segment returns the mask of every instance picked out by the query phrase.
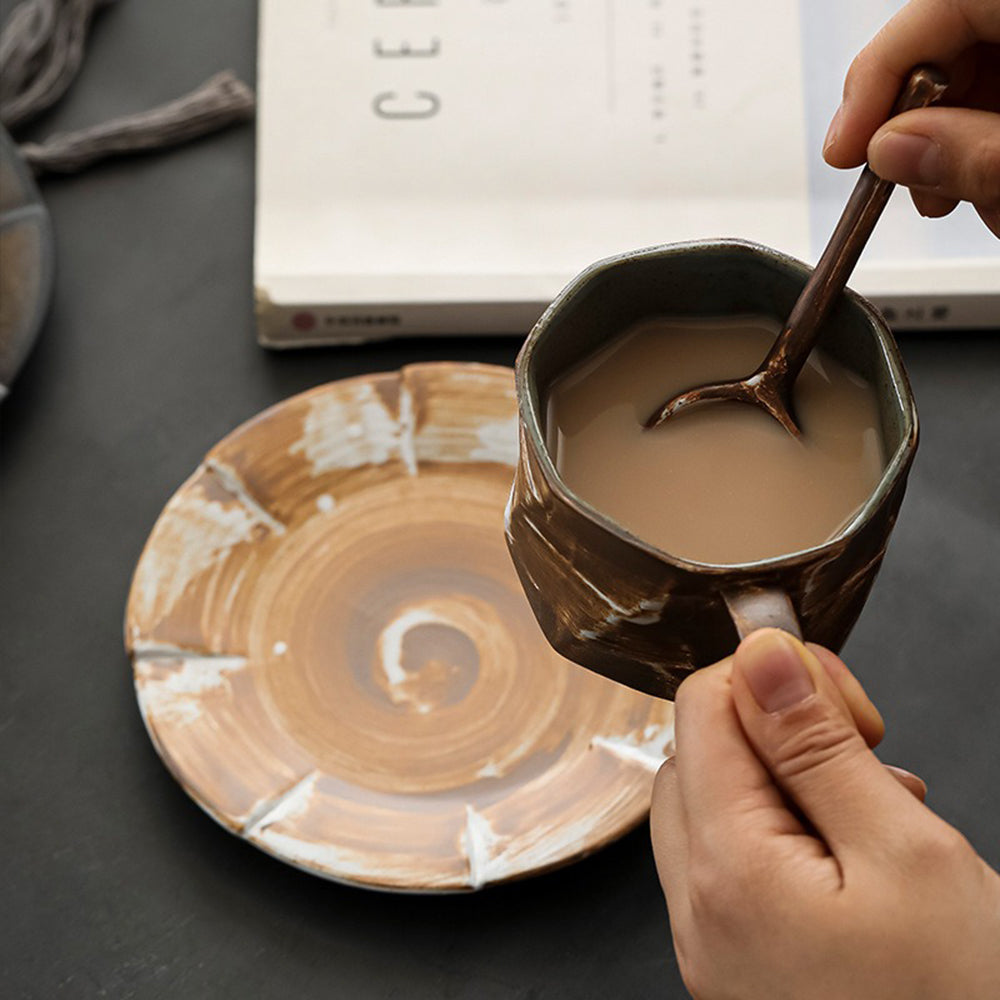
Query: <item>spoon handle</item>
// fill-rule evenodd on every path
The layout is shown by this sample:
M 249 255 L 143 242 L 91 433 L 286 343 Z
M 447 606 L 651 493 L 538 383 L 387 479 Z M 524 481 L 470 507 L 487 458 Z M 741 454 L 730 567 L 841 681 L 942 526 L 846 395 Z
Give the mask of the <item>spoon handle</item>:
M 803 366 L 818 337 L 823 321 L 846 284 L 895 185 L 880 178 L 866 165 L 846 205 L 827 246 L 794 305 L 783 330 L 772 347 L 760 370 L 769 369 L 790 387 Z M 944 75 L 934 67 L 918 67 L 911 74 L 894 107 L 890 117 L 935 103 L 942 96 L 947 84 Z

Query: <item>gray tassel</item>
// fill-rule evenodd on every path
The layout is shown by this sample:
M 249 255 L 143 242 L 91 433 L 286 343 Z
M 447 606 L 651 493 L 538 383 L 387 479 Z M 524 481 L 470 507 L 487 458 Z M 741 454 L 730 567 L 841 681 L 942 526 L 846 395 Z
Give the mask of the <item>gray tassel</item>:
M 86 38 L 94 10 L 115 0 L 25 0 L 11 14 L 0 38 L 0 120 L 10 131 L 50 107 L 64 94 L 77 75 L 83 60 Z
M 23 143 L 19 150 L 35 173 L 71 173 L 111 155 L 159 149 L 175 145 L 253 117 L 255 101 L 249 88 L 228 71 L 216 75 L 189 94 L 157 108 L 70 133 L 55 134 L 42 143 Z M 51 106 L 66 92 L 82 65 L 87 32 L 94 11 L 117 0 L 24 0 L 10 15 L 0 38 L 0 121 L 12 130 Z
M 218 74 L 187 95 L 159 107 L 138 114 L 117 118 L 100 125 L 68 133 L 56 133 L 41 144 L 27 143 L 20 147 L 21 153 L 35 174 L 75 172 L 107 156 L 157 149 L 179 144 L 252 117 L 254 112 L 254 97 L 247 87 L 229 71 Z

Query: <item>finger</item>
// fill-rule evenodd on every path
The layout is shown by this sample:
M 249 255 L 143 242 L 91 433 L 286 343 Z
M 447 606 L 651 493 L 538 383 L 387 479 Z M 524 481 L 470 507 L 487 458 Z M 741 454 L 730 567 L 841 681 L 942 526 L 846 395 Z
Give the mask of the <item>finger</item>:
M 902 114 L 875 132 L 868 149 L 868 161 L 873 171 L 885 179 L 938 198 L 963 200 L 990 211 L 1000 209 L 1000 114 L 964 108 L 927 108 Z
M 748 743 L 733 702 L 731 689 L 732 657 L 698 671 L 685 680 L 677 694 L 675 706 L 675 736 L 678 780 L 688 823 L 702 827 L 716 823 L 727 825 L 741 822 L 748 813 L 757 812 L 760 832 L 767 823 L 773 833 L 799 833 L 805 830 L 796 816 L 788 810 L 786 801 L 770 775 Z M 856 708 L 851 708 L 835 682 L 828 682 L 830 703 L 839 711 L 848 725 L 854 725 L 855 716 L 862 716 L 869 736 L 884 728 L 880 717 L 856 680 L 851 686 L 846 678 L 841 680 Z M 839 663 L 839 658 L 829 652 L 828 656 Z M 836 664 L 830 663 L 830 669 L 836 672 Z M 846 668 L 842 672 L 854 680 Z
M 989 45 L 982 43 L 973 49 L 957 63 L 952 71 L 952 76 L 956 78 L 955 83 L 950 83 L 946 95 L 948 104 L 982 110 L 1000 111 L 1000 44 Z
M 977 211 L 982 220 L 994 235 L 1000 238 L 1000 209 L 987 209 L 977 206 Z
M 872 135 L 888 118 L 902 85 L 914 67 L 922 63 L 931 63 L 947 68 L 966 50 L 980 41 L 1000 42 L 1000 6 L 990 0 L 914 0 L 896 13 L 854 60 L 845 79 L 844 98 L 824 147 L 824 156 L 832 166 L 843 167 L 857 166 L 864 162 L 866 148 Z
M 822 646 L 812 643 L 806 643 L 808 649 L 814 654 L 835 684 L 844 700 L 858 729 L 868 746 L 873 748 L 879 744 L 884 736 L 885 730 L 884 720 L 876 707 L 869 698 L 863 687 L 839 656 Z
M 840 861 L 847 853 L 869 853 L 874 841 L 889 842 L 904 810 L 912 806 L 912 797 L 881 765 L 838 703 L 843 698 L 815 655 L 796 639 L 774 628 L 757 631 L 742 642 L 733 658 L 732 695 L 740 722 L 759 759 Z
M 947 68 L 948 86 L 941 105 L 975 108 L 982 110 L 1000 111 L 1000 45 L 981 43 L 967 50 Z
M 650 829 L 653 852 L 660 881 L 675 930 L 678 923 L 683 923 L 688 896 L 687 879 L 689 845 L 674 759 L 669 759 L 660 768 L 653 786 L 650 814 Z
M 729 658 L 720 663 L 695 672 L 683 682 L 677 693 L 675 705 L 675 728 L 677 784 L 689 831 L 696 831 L 701 842 L 725 842 L 733 838 L 734 832 L 752 824 L 760 834 L 800 834 L 806 831 L 797 817 L 790 812 L 780 791 L 747 740 L 733 702 L 730 676 L 733 659 Z
M 806 643 L 807 648 L 815 655 L 846 701 L 858 729 L 868 746 L 873 749 L 883 739 L 885 730 L 884 720 L 858 680 L 839 656 L 824 647 L 814 643 Z M 923 803 L 928 789 L 923 780 L 911 772 L 893 765 L 885 764 L 889 773 Z
M 919 214 L 928 218 L 941 218 L 951 213 L 958 204 L 958 199 L 949 198 L 918 190 L 911 190 L 910 193 L 913 203 Z
M 925 801 L 927 790 L 926 784 L 920 777 L 905 769 L 893 765 L 885 764 L 885 769 L 905 788 L 922 803 Z

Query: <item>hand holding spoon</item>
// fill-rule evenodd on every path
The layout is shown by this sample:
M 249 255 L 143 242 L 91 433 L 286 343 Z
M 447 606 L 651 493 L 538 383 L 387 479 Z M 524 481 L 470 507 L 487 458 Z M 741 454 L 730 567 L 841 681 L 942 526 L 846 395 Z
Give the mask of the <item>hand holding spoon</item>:
M 760 367 L 747 378 L 701 386 L 675 396 L 654 411 L 643 426 L 648 429 L 655 428 L 682 410 L 698 403 L 716 400 L 735 400 L 763 407 L 795 437 L 801 433 L 794 417 L 792 394 L 794 383 L 817 340 L 824 321 L 846 284 L 895 185 L 880 178 L 866 165 L 823 253 L 798 298 L 784 327 Z M 897 101 L 890 117 L 938 102 L 947 85 L 944 75 L 933 67 L 918 67 L 911 74 Z

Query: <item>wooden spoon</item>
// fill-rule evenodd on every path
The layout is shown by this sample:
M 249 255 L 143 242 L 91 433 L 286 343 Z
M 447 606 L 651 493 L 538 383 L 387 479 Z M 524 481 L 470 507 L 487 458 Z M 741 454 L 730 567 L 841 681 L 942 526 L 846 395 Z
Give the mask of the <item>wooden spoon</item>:
M 682 410 L 698 403 L 716 400 L 735 400 L 763 407 L 794 436 L 801 433 L 794 417 L 792 391 L 795 381 L 818 338 L 824 320 L 841 293 L 891 194 L 894 184 L 880 178 L 866 165 L 824 251 L 795 304 L 784 327 L 760 367 L 747 378 L 701 386 L 676 395 L 654 411 L 643 426 L 648 429 L 655 428 Z M 911 74 L 897 101 L 890 117 L 938 102 L 948 83 L 943 74 L 934 67 L 918 67 Z

